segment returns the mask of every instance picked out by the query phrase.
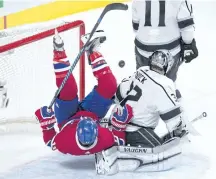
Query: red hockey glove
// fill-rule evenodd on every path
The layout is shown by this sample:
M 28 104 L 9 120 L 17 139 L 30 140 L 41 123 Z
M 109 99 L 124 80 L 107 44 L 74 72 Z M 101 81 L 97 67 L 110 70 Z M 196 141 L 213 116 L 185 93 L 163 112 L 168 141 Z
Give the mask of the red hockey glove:
M 42 129 L 44 130 L 48 130 L 54 127 L 54 125 L 56 122 L 54 111 L 51 108 L 49 111 L 47 106 L 43 106 L 43 107 L 37 110 L 36 110 L 35 114 L 36 118 L 40 123 Z
M 125 131 L 126 127 L 126 126 L 131 120 L 133 116 L 133 111 L 131 106 L 127 104 L 126 105 L 122 107 L 119 105 L 116 106 L 118 107 L 115 107 L 112 114 L 110 119 L 112 126 L 115 130 L 121 131 Z

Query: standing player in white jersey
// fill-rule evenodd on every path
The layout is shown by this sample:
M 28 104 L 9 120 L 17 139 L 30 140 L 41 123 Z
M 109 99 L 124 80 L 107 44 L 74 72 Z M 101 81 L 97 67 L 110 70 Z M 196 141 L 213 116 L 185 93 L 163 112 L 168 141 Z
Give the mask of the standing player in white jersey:
M 133 0 L 132 5 L 132 20 L 133 28 L 136 34 L 135 41 L 135 51 L 136 57 L 137 69 L 141 66 L 146 66 L 149 62 L 148 57 L 155 51 L 160 49 L 164 49 L 169 50 L 174 58 L 175 62 L 172 68 L 167 75 L 171 80 L 175 81 L 177 77 L 177 72 L 179 67 L 183 60 L 188 63 L 192 60 L 198 56 L 198 52 L 195 41 L 194 36 L 194 28 L 193 11 L 192 4 L 187 0 Z
M 184 117 L 182 113 L 180 104 L 177 99 L 175 93 L 175 86 L 173 81 L 165 76 L 172 69 L 173 61 L 172 55 L 168 51 L 162 50 L 154 52 L 150 57 L 150 61 L 149 66 L 142 66 L 131 76 L 129 78 L 125 78 L 119 85 L 115 97 L 115 102 L 118 104 L 111 116 L 110 120 L 111 124 L 115 124 L 115 129 L 121 131 L 126 131 L 125 146 L 118 146 L 118 151 L 115 152 L 115 148 L 112 148 L 96 155 L 96 169 L 99 174 L 113 174 L 119 171 L 157 171 L 169 169 L 177 165 L 181 152 L 180 139 L 188 133 L 184 121 Z M 159 137 L 154 131 L 157 126 L 160 119 L 161 119 L 165 122 L 168 132 L 164 137 Z M 124 117 L 128 116 L 128 106 L 132 109 L 133 117 L 129 119 Z M 128 123 L 125 125 L 125 120 Z

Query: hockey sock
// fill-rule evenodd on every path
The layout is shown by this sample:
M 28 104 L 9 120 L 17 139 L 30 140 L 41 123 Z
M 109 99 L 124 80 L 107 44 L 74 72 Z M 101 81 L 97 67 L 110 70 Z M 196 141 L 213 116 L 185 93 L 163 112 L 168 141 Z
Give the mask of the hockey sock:
M 99 52 L 94 52 L 90 54 L 89 57 L 89 58 L 93 72 L 94 76 L 97 78 L 101 77 L 99 76 L 101 75 L 108 74 L 106 73 L 111 73 L 110 67 L 109 67 L 104 58 Z
M 56 85 L 59 87 L 61 84 L 65 76 L 70 68 L 70 63 L 65 52 L 66 51 L 55 51 L 54 49 L 54 56 L 53 63 L 56 79 Z M 77 95 L 77 85 L 74 76 L 71 74 L 64 87 L 61 91 L 59 97 L 59 99 L 64 100 L 70 100 L 74 99 Z
M 96 89 L 99 94 L 104 97 L 110 99 L 115 93 L 117 89 L 117 84 L 116 79 L 101 53 L 97 52 L 94 52 L 89 55 L 89 58 L 90 62 L 93 72 L 94 76 L 97 78 L 98 82 L 97 88 Z

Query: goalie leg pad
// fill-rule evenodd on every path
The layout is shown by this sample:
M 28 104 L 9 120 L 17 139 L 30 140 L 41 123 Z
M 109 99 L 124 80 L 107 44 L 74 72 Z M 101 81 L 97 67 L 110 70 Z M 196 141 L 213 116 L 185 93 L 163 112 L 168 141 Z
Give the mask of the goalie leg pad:
M 132 147 L 124 146 L 118 146 L 119 153 L 118 156 L 118 163 L 119 171 L 134 171 L 151 172 L 167 170 L 172 168 L 176 166 L 180 160 L 181 149 L 180 144 L 180 138 L 172 138 L 164 144 L 160 146 L 153 148 Z
M 118 167 L 117 159 L 118 155 L 118 148 L 115 146 L 114 146 L 108 149 L 103 151 L 96 154 L 95 155 L 95 166 L 97 174 L 102 175 L 113 175 L 119 172 Z

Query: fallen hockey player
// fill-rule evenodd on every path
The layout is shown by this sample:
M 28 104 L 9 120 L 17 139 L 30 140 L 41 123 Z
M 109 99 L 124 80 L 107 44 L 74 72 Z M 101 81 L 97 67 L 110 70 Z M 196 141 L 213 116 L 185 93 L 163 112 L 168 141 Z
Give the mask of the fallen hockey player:
M 157 50 L 150 57 L 150 65 L 141 67 L 131 76 L 122 80 L 118 87 L 115 97 L 115 101 L 118 105 L 114 109 L 114 113 L 111 114 L 110 122 L 115 129 L 121 131 L 126 131 L 126 136 L 125 140 L 126 146 L 113 147 L 96 154 L 96 170 L 98 174 L 102 174 L 109 175 L 117 173 L 120 171 L 160 171 L 170 169 L 176 166 L 179 161 L 181 150 L 180 139 L 188 133 L 184 120 L 184 116 L 179 102 L 176 96 L 174 82 L 166 76 L 166 75 L 172 67 L 173 63 L 172 55 L 168 51 L 162 50 Z M 167 135 L 160 137 L 154 131 L 158 124 L 160 118 L 165 122 L 168 131 Z M 127 107 L 132 107 L 134 117 L 130 119 L 127 118 Z M 116 125 L 117 120 L 122 121 L 122 125 Z M 125 123 L 126 119 L 129 124 Z
M 56 100 L 54 106 L 54 110 L 49 110 L 47 106 L 41 108 L 36 110 L 35 114 L 41 126 L 43 134 L 43 138 L 46 145 L 65 154 L 78 155 L 87 155 L 96 153 L 115 145 L 115 139 L 119 137 L 124 137 L 125 133 L 113 129 L 104 128 L 100 126 L 99 120 L 105 116 L 110 107 L 113 102 L 112 98 L 117 90 L 117 85 L 116 80 L 108 65 L 101 54 L 97 51 L 97 47 L 107 39 L 103 36 L 103 32 L 100 31 L 95 33 L 95 35 L 89 43 L 86 52 L 88 56 L 89 63 L 98 82 L 98 83 L 93 89 L 82 101 L 78 102 L 77 89 L 77 85 L 73 74 L 71 74 L 60 94 Z M 59 88 L 70 67 L 70 64 L 66 56 L 63 40 L 57 33 L 53 38 L 54 46 L 54 57 L 53 62 L 56 80 L 56 84 Z M 132 117 L 132 111 L 130 107 L 127 108 L 128 120 Z M 57 122 L 59 129 L 58 133 L 55 131 L 54 124 Z M 82 38 L 83 40 L 88 39 L 88 34 Z M 120 138 L 116 141 L 122 140 Z M 127 119 L 124 119 L 126 123 Z

